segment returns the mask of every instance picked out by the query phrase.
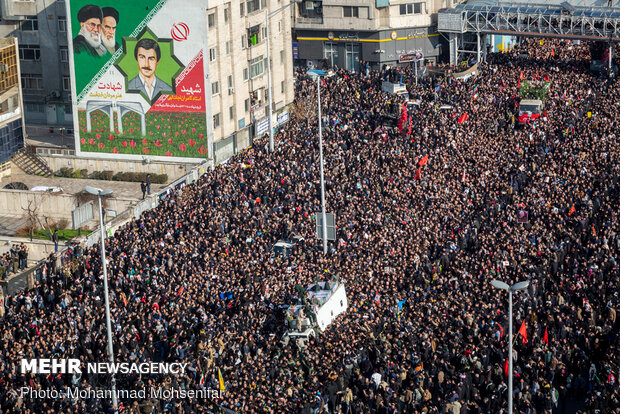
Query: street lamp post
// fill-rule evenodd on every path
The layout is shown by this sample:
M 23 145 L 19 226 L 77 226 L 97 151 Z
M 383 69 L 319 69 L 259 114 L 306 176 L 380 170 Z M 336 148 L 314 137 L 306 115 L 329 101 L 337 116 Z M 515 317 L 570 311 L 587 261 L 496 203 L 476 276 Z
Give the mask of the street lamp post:
M 98 197 L 100 224 L 101 260 L 102 264 L 104 289 L 105 311 L 108 347 L 108 354 L 109 360 L 113 365 L 114 361 L 112 335 L 110 313 L 108 283 L 105 250 L 105 233 L 101 197 L 112 194 L 112 190 L 104 190 L 97 188 L 86 186 L 85 191 Z M 112 373 L 111 385 L 112 391 L 112 401 L 114 413 L 118 413 L 118 405 L 116 393 L 116 382 L 114 373 Z
M 271 69 L 270 46 L 269 19 L 276 14 L 288 7 L 296 3 L 299 3 L 304 0 L 295 0 L 277 9 L 270 13 L 266 12 L 265 17 L 266 39 L 267 53 L 267 66 L 268 88 L 268 94 L 269 116 L 268 120 L 269 134 L 269 151 L 274 152 L 274 142 L 273 119 L 272 86 Z
M 508 370 L 508 414 L 513 414 L 513 371 L 512 348 L 512 296 L 514 292 L 526 289 L 529 285 L 529 281 L 525 281 L 516 283 L 511 286 L 503 282 L 496 280 L 492 280 L 491 283 L 493 287 L 503 290 L 507 290 L 509 295 L 509 330 L 508 345 L 509 343 L 508 358 L 509 363 Z
M 320 85 L 321 77 L 317 75 L 317 93 L 318 115 L 319 137 L 319 145 L 320 167 L 320 178 L 321 192 L 322 214 L 322 222 L 323 244 L 323 251 L 326 256 L 327 253 L 327 232 L 326 213 L 325 196 L 324 173 L 323 148 L 322 129 L 321 101 L 320 94 Z

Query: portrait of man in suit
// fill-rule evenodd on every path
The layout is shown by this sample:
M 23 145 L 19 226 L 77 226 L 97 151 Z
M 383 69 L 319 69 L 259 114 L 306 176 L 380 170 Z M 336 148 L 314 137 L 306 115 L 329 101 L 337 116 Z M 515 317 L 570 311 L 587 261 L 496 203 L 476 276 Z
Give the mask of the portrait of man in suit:
M 128 82 L 128 90 L 138 91 L 144 93 L 152 103 L 158 96 L 162 92 L 172 92 L 172 87 L 161 79 L 156 76 L 156 69 L 161 57 L 161 52 L 158 42 L 148 38 L 144 38 L 138 41 L 134 50 L 134 55 L 139 68 L 139 74 Z

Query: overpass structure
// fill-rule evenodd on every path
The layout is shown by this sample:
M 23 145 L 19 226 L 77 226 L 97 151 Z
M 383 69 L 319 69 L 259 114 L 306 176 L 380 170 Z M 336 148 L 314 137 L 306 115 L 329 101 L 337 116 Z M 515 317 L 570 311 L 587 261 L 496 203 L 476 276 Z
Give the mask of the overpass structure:
M 483 43 L 487 35 L 499 35 L 586 40 L 596 40 L 608 42 L 620 42 L 620 6 L 611 6 L 612 1 L 606 2 L 604 7 L 599 1 L 597 6 L 585 5 L 572 5 L 568 2 L 556 3 L 552 1 L 546 3 L 516 2 L 491 2 L 484 0 L 475 0 L 460 4 L 450 9 L 441 9 L 438 14 L 438 31 L 448 36 L 450 48 L 450 63 L 455 64 L 462 60 L 464 54 L 476 53 L 478 62 L 487 54 L 481 47 L 481 38 Z

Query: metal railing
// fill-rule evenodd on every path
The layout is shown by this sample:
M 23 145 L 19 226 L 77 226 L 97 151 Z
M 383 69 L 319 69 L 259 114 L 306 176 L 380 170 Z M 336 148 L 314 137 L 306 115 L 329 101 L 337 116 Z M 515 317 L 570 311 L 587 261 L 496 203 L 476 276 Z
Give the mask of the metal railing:
M 37 271 L 39 267 L 39 263 L 33 267 L 23 271 L 0 282 L 0 286 L 3 290 L 4 296 L 12 296 L 17 293 L 28 288 L 28 278 L 32 275 Z
M 502 3 L 498 5 L 477 5 L 461 4 L 452 9 L 444 9 L 439 11 L 438 18 L 438 28 L 439 32 L 464 33 L 486 33 L 523 35 L 583 39 L 620 40 L 620 8 L 614 7 L 605 8 L 583 7 L 576 7 L 571 11 L 566 10 L 562 6 L 549 4 L 539 5 L 534 5 L 526 3 Z

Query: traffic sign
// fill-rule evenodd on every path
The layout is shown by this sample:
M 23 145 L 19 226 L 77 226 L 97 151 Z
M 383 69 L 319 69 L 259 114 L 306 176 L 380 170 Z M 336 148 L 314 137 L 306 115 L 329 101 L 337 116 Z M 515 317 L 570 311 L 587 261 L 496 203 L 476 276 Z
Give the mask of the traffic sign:
M 335 215 L 331 213 L 326 213 L 327 233 L 327 239 L 332 241 L 336 240 L 336 234 Z M 322 213 L 317 211 L 316 216 L 316 228 L 317 238 L 321 240 L 323 239 L 323 228 Z

